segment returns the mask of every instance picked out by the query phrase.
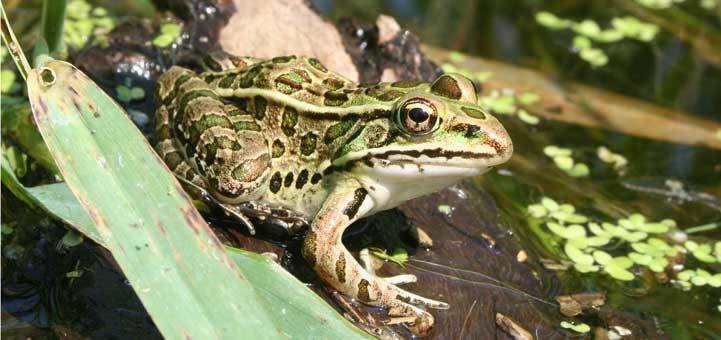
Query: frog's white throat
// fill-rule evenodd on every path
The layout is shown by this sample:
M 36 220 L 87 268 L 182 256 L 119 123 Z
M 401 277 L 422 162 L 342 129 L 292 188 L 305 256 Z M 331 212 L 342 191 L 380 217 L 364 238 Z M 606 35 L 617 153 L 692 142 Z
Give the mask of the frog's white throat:
M 389 209 L 395 207 L 408 200 L 446 188 L 465 178 L 479 175 L 487 171 L 491 167 L 469 167 L 433 164 L 399 163 L 389 163 L 382 166 L 369 166 L 365 164 L 356 166 L 353 171 L 356 178 L 367 191 L 369 196 L 373 201 L 373 208 L 368 213 Z

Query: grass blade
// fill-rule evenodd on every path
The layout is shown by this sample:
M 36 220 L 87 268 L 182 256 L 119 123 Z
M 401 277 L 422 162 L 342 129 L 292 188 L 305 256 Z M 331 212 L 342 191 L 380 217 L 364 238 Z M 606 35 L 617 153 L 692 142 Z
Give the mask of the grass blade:
M 250 278 L 270 274 L 268 266 L 241 270 L 226 254 L 224 248 L 211 232 L 182 189 L 120 107 L 81 72 L 68 63 L 50 60 L 28 75 L 28 92 L 37 124 L 67 184 L 97 230 L 101 242 L 110 250 L 163 335 L 169 339 L 182 338 L 212 339 L 217 338 L 282 338 L 292 334 L 314 337 L 308 330 L 316 329 L 320 338 L 362 338 L 363 334 L 335 313 L 319 315 L 307 311 L 285 316 L 277 306 L 268 305 L 269 301 L 282 304 L 278 299 L 267 299 Z M 285 289 L 295 293 L 301 284 L 296 281 L 296 285 L 286 285 Z M 289 323 L 288 318 L 300 318 Z M 331 308 L 324 304 L 326 313 Z M 310 324 L 320 325 L 314 329 Z

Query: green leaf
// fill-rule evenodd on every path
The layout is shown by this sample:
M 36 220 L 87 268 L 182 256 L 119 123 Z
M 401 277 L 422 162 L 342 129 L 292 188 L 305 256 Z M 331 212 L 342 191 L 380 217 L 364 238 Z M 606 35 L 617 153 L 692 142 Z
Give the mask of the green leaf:
M 100 236 L 92 221 L 79 203 L 66 183 L 57 183 L 27 188 L 28 194 L 32 196 L 39 206 L 50 214 L 76 229 L 86 237 L 99 244 L 104 245 Z
M 371 254 L 381 259 L 396 263 L 401 266 L 405 266 L 408 261 L 408 255 L 406 250 L 402 248 L 394 249 L 393 254 L 388 254 L 386 250 L 375 248 L 369 248 Z
M 573 167 L 574 163 L 572 158 L 567 156 L 557 156 L 553 158 L 553 160 L 557 167 L 563 170 L 571 170 Z
M 566 321 L 562 321 L 560 324 L 561 328 L 571 329 L 576 332 L 581 333 L 586 333 L 590 331 L 590 326 L 584 323 L 574 324 L 576 323 L 571 323 Z
M 586 235 L 586 229 L 579 225 L 571 225 L 567 227 L 564 227 L 557 223 L 553 222 L 549 222 L 545 225 L 547 225 L 550 230 L 557 235 L 561 236 L 561 237 L 569 239 L 573 239 L 587 236 Z
M 527 207 L 528 213 L 532 216 L 536 218 L 540 218 L 545 217 L 548 213 L 545 207 L 539 204 L 532 204 Z
M 618 280 L 625 281 L 630 281 L 634 279 L 634 274 L 629 271 L 623 268 L 611 265 L 612 266 L 608 266 L 604 267 L 604 271 L 614 278 Z
M 60 242 L 65 247 L 73 247 L 78 245 L 82 243 L 84 239 L 82 235 L 83 234 L 81 234 L 74 230 L 68 230 L 63 237 Z
M 175 40 L 177 38 L 171 35 L 164 34 L 162 34 L 153 39 L 152 44 L 159 47 L 166 47 L 170 46 Z
M 16 77 L 16 75 L 14 71 L 7 69 L 3 69 L 0 73 L 0 81 L 1 83 L 0 88 L 0 92 L 5 93 L 10 93 L 13 88 L 15 83 Z
M 163 24 L 160 28 L 160 32 L 163 34 L 168 35 L 175 37 L 179 36 L 181 32 L 181 28 L 179 24 L 173 23 L 165 23 L 167 24 Z
M 205 223 L 177 182 L 121 108 L 84 74 L 68 63 L 50 60 L 28 75 L 28 91 L 36 122 L 67 184 L 92 222 L 103 245 L 109 249 L 160 331 L 167 338 L 277 338 L 291 333 L 316 338 L 361 338 L 365 336 L 336 313 L 317 314 L 306 309 L 296 309 L 293 301 L 276 299 L 270 304 L 263 287 L 254 286 L 253 280 L 264 278 L 281 280 L 287 297 L 295 295 L 301 300 L 308 299 L 311 293 L 299 282 L 282 279 L 279 275 L 288 274 L 266 264 L 256 268 L 238 267 Z M 332 311 L 327 305 L 322 305 L 323 311 Z
M 564 250 L 566 254 L 573 262 L 581 264 L 590 265 L 594 263 L 594 260 L 593 256 L 583 253 L 580 249 L 569 243 L 564 244 Z

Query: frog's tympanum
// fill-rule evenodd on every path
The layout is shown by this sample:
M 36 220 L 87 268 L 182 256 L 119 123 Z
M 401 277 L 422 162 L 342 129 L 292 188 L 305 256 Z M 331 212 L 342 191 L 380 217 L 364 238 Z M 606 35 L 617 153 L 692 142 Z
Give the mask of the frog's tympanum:
M 363 86 L 354 83 L 330 71 L 314 58 L 288 56 L 264 60 L 236 58 L 215 66 L 218 70 L 198 74 L 180 67 L 173 67 L 160 77 L 158 86 L 157 137 L 156 150 L 181 181 L 242 220 L 253 230 L 245 216 L 254 214 L 276 214 L 289 221 L 306 220 L 311 224 L 305 235 L 302 255 L 322 279 L 340 292 L 371 305 L 387 307 L 396 315 L 414 316 L 414 326 L 428 329 L 434 318 L 421 307 L 448 309 L 448 304 L 415 295 L 396 286 L 409 280 L 397 280 L 370 275 L 340 242 L 343 232 L 354 221 L 379 211 L 394 207 L 407 200 L 442 189 L 464 178 L 478 175 L 510 158 L 513 144 L 503 126 L 477 104 L 477 96 L 472 82 L 458 74 L 444 74 L 432 83 L 403 81 Z

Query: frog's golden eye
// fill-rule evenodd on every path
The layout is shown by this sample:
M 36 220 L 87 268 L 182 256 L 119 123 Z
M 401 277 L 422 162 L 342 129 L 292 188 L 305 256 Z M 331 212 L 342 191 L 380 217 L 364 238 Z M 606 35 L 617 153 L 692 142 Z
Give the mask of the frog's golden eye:
M 405 132 L 414 135 L 425 135 L 433 132 L 438 126 L 438 118 L 437 109 L 429 102 L 419 99 L 411 99 L 402 105 L 397 112 L 397 122 L 400 128 Z

